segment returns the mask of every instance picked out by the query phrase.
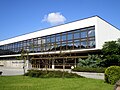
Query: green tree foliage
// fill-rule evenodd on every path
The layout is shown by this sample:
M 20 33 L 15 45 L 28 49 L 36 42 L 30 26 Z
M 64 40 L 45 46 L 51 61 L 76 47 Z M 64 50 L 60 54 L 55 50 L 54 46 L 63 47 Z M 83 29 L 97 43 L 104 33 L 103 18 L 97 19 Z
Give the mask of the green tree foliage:
M 105 44 L 103 46 L 102 50 L 104 55 L 109 55 L 116 54 L 116 56 L 119 52 L 118 43 L 115 41 L 108 41 L 110 42 L 105 42 Z
M 87 67 L 99 67 L 100 65 L 101 60 L 100 56 L 96 55 L 88 55 L 88 58 L 86 59 L 81 59 L 80 57 L 79 61 L 78 66 Z
M 103 55 L 103 61 L 100 63 L 105 64 L 102 66 L 108 67 L 112 65 L 120 65 L 120 39 L 116 40 L 118 41 L 113 41 L 105 42 L 105 44 L 104 44 L 102 49 Z
M 23 60 L 23 71 L 25 75 L 26 67 L 26 60 L 30 59 L 29 58 L 29 53 L 26 49 L 25 51 L 23 47 L 21 50 L 21 55 L 15 58 L 18 60 Z

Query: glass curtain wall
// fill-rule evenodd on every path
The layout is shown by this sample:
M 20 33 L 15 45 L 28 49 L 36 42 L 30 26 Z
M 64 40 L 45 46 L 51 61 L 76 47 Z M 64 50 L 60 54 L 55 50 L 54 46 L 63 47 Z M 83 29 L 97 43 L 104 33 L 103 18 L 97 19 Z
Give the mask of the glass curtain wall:
M 40 52 L 54 51 L 63 50 L 67 50 L 80 49 L 84 49 L 95 48 L 95 26 L 90 26 L 92 27 L 80 28 L 82 29 L 73 30 L 66 32 L 64 32 L 56 34 L 46 36 L 42 37 L 39 37 L 27 40 L 22 41 L 9 44 L 0 46 L 0 55 L 15 54 L 19 54 L 23 48 L 26 51 L 33 53 Z

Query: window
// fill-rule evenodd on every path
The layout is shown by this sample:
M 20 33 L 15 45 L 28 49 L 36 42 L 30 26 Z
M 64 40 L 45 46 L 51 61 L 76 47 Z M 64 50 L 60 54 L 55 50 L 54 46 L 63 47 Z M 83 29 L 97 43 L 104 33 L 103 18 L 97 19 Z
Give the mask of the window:
M 34 40 L 34 45 L 36 46 L 38 44 L 37 39 L 36 37 Z
M 81 48 L 86 48 L 87 46 L 87 41 L 82 41 L 81 44 Z
M 86 38 L 87 36 L 87 31 L 83 32 L 81 32 L 81 38 Z
M 46 50 L 49 51 L 51 46 L 51 44 L 46 44 Z
M 74 33 L 74 39 L 76 39 L 80 38 L 80 33 Z
M 15 46 L 15 48 L 18 48 L 18 43 L 16 41 Z
M 51 51 L 54 51 L 55 49 L 53 45 L 51 45 Z
M 73 49 L 73 43 L 68 43 L 67 48 L 68 49 Z
M 38 49 L 37 49 L 39 53 L 41 50 L 40 45 L 38 45 Z
M 56 37 L 56 42 L 59 42 L 61 40 L 60 35 L 61 34 L 57 34 Z
M 96 36 L 95 35 L 95 30 L 92 30 L 88 31 L 88 37 Z
M 57 43 L 56 50 L 60 50 L 60 46 L 62 45 L 58 44 Z
M 65 41 L 66 39 L 66 35 L 62 35 L 62 41 Z
M 74 45 L 74 49 L 76 49 L 80 47 L 80 42 L 75 42 Z
M 51 37 L 51 42 L 55 42 L 55 37 Z
M 45 43 L 45 39 L 43 37 L 41 40 L 41 44 L 44 44 Z
M 27 46 L 31 45 L 30 44 L 28 39 L 26 42 L 27 42 Z
M 40 46 L 41 42 L 41 38 L 38 38 L 38 43 Z
M 26 41 L 24 41 L 23 44 L 25 47 L 27 45 Z
M 32 39 L 30 40 L 29 41 L 30 47 L 33 46 L 33 39 Z
M 88 43 L 88 47 L 91 48 L 95 48 L 95 41 L 89 41 Z
M 44 51 L 45 49 L 45 44 L 41 44 L 40 48 L 41 46 L 41 51 Z
M 62 50 L 66 50 L 66 43 L 62 43 Z
M 68 33 L 68 40 L 74 39 L 73 38 L 73 34 L 72 33 Z

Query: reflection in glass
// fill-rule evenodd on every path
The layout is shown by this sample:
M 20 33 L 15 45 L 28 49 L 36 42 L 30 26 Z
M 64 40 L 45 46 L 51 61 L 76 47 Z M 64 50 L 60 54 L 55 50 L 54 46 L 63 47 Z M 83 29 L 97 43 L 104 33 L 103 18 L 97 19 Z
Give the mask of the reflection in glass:
M 38 43 L 36 39 L 34 41 L 34 45 L 38 45 L 36 44 Z
M 81 32 L 81 38 L 86 38 L 87 36 L 87 32 L 85 31 L 86 32 Z
M 80 33 L 74 33 L 74 39 L 76 39 L 80 38 Z
M 66 43 L 62 43 L 62 50 L 66 50 Z
M 87 45 L 87 41 L 82 41 L 81 44 L 81 48 L 86 48 Z
M 95 47 L 95 41 L 89 41 L 88 43 L 88 47 L 93 48 Z
M 1 55 L 10 54 L 14 54 L 19 52 L 20 53 L 22 48 L 26 49 L 24 50 L 29 50 L 31 52 L 38 52 L 47 51 L 45 52 L 52 50 L 58 50 L 62 49 L 64 50 L 69 49 L 67 50 L 71 49 L 86 48 L 94 48 L 95 46 L 95 26 L 90 26 L 92 27 L 88 27 L 75 30 L 64 32 L 52 35 L 45 36 L 41 37 L 33 38 L 26 40 L 21 41 L 0 46 L 0 50 L 2 50 L 0 54 L 0 55 L 3 54 Z
M 65 41 L 66 39 L 66 35 L 63 35 L 62 37 L 62 41 Z
M 38 39 L 38 44 L 41 44 L 41 39 Z
M 60 40 L 60 36 L 57 36 L 56 38 L 56 42 L 59 42 Z
M 88 37 L 96 36 L 95 35 L 95 30 L 92 30 L 88 31 Z
M 67 49 L 73 49 L 73 43 L 68 43 L 68 45 Z
M 38 47 L 37 51 L 38 50 L 39 53 L 41 50 L 39 46 Z
M 79 42 L 75 42 L 74 45 L 74 49 L 76 49 L 80 47 L 80 43 Z
M 48 44 L 46 46 L 46 50 L 49 51 L 51 46 L 52 45 Z
M 71 33 L 69 34 L 68 35 L 68 40 L 74 39 L 73 38 L 73 34 Z
M 55 42 L 55 37 L 51 37 L 51 42 Z

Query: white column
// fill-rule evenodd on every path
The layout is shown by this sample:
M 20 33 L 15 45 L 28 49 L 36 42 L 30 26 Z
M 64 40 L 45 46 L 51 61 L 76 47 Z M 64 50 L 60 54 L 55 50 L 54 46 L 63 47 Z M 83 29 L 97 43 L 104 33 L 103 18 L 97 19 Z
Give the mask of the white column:
M 65 61 L 63 57 L 63 73 L 65 69 Z
M 28 70 L 29 66 L 29 60 L 26 60 L 26 67 Z
M 75 63 L 74 67 L 76 67 L 76 57 L 75 59 Z
M 52 69 L 55 69 L 54 60 L 52 60 Z

